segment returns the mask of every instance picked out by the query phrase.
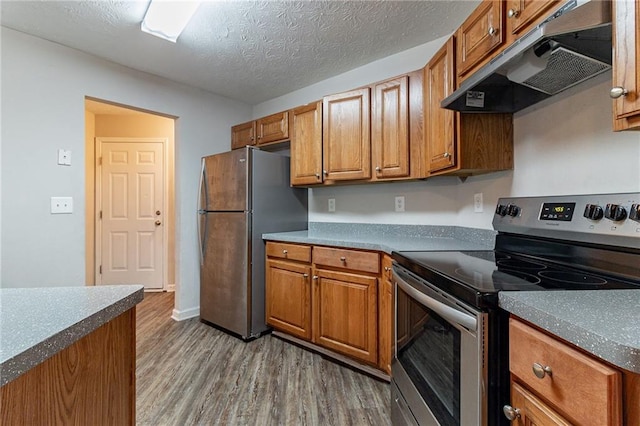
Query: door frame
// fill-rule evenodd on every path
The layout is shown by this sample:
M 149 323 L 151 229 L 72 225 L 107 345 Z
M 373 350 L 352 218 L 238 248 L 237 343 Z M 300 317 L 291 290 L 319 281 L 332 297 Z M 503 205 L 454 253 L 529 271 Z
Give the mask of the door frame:
M 161 143 L 163 155 L 163 204 L 162 208 L 166 216 L 168 211 L 169 202 L 168 198 L 169 178 L 167 171 L 168 157 L 168 138 L 160 137 L 145 138 L 105 137 L 95 137 L 95 155 L 94 159 L 95 163 L 94 172 L 95 191 L 94 220 L 95 238 L 94 253 L 94 286 L 102 285 L 101 281 L 102 275 L 100 272 L 100 267 L 102 263 L 102 224 L 100 213 L 102 210 L 102 143 L 124 143 L 128 142 L 139 143 Z M 168 264 L 169 258 L 169 246 L 168 242 L 169 230 L 168 221 L 164 219 L 165 226 L 163 226 L 163 249 L 162 288 L 158 289 L 143 289 L 146 291 L 167 291 Z

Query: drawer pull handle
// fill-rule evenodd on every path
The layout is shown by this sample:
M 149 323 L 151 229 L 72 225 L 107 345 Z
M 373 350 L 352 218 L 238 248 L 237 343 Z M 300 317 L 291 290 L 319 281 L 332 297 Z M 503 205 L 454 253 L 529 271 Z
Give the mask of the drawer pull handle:
M 288 254 L 288 252 L 285 248 L 285 250 L 283 250 L 283 254 L 286 255 Z
M 552 370 L 550 366 L 542 366 L 542 365 L 538 363 L 534 363 L 532 367 L 533 372 L 535 376 L 541 379 L 542 379 L 547 375 L 552 376 Z
M 341 258 L 340 256 L 340 261 L 344 263 L 345 261 L 346 263 L 346 257 L 342 256 Z
M 521 417 L 520 410 L 509 405 L 505 405 L 504 407 L 503 405 L 503 412 L 506 418 L 511 421 Z

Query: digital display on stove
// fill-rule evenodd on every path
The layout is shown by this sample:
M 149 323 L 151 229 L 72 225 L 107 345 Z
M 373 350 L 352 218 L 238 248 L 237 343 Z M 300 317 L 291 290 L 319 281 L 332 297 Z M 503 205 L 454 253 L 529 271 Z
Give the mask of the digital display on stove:
M 576 203 L 543 203 L 541 211 L 539 220 L 554 221 L 571 221 L 574 213 Z

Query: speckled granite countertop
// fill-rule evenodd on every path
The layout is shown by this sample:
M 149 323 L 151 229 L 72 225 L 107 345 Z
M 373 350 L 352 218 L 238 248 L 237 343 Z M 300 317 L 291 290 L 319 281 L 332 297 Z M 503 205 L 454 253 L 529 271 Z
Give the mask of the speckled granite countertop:
M 585 291 L 499 292 L 499 306 L 517 316 L 532 323 L 569 342 L 621 368 L 640 374 L 640 290 L 605 290 L 601 291 Z
M 72 344 L 114 318 L 138 304 L 143 298 L 143 287 L 139 285 L 120 285 L 116 286 L 31 288 L 10 288 L 0 289 L 0 386 L 4 385 Z
M 395 251 L 408 251 L 421 250 L 425 251 L 442 250 L 493 250 L 496 233 L 492 230 L 459 227 L 455 226 L 403 225 L 309 222 L 309 230 L 288 232 L 263 234 L 263 239 L 267 240 L 333 246 L 380 251 L 388 253 Z

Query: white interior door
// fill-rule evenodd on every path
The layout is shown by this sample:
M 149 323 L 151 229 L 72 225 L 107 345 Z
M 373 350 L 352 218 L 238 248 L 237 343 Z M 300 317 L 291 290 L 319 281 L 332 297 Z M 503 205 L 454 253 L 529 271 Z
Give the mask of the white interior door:
M 100 202 L 99 210 L 98 261 L 96 284 L 142 284 L 147 289 L 162 289 L 164 285 L 164 256 L 165 246 L 163 212 L 165 208 L 164 191 L 164 140 L 143 140 L 134 138 L 129 140 L 120 139 L 116 141 L 104 139 L 98 139 L 99 198 Z

